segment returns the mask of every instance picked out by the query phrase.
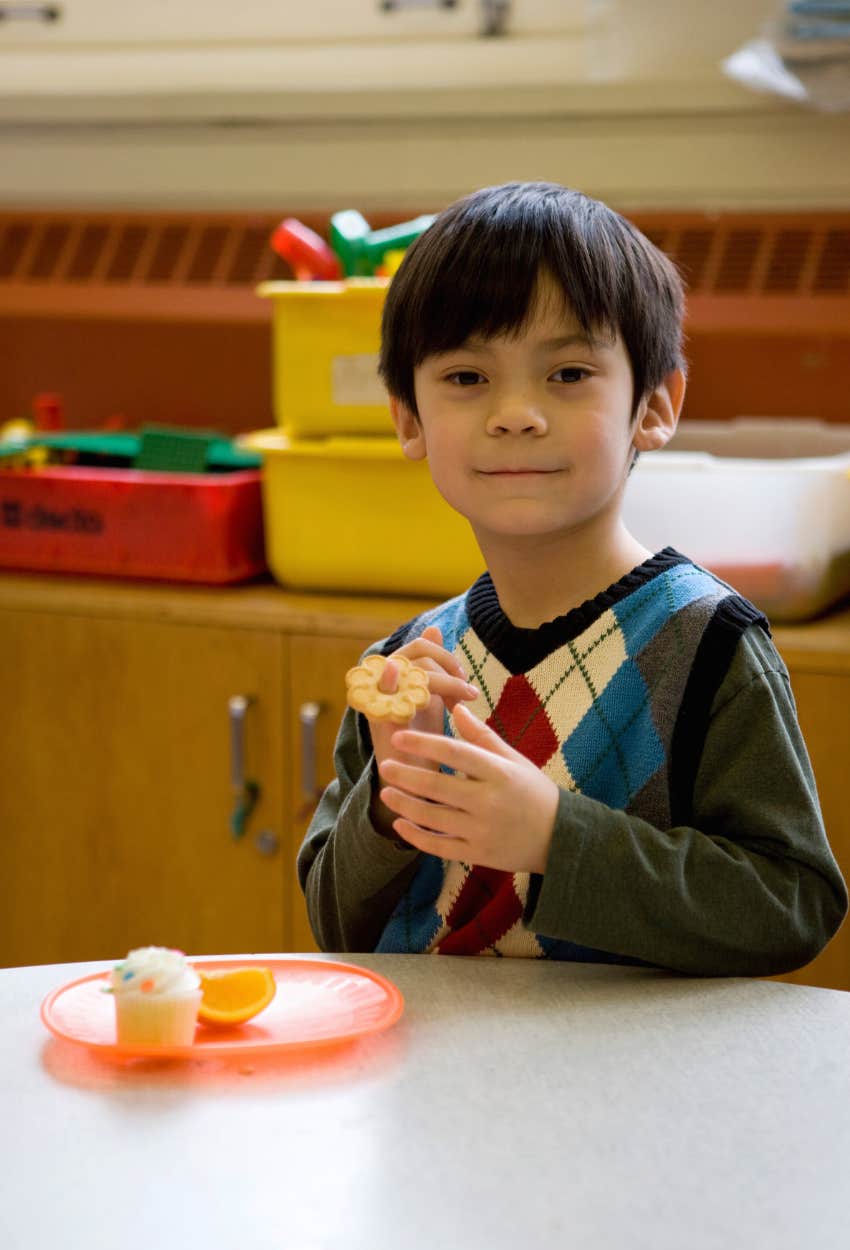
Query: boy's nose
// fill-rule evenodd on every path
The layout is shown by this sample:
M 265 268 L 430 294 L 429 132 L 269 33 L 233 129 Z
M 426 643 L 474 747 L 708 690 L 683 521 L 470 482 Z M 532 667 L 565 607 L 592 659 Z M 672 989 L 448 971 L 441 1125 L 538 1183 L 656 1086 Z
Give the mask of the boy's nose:
M 504 396 L 493 403 L 487 422 L 487 432 L 494 435 L 528 433 L 537 435 L 545 433 L 547 428 L 546 419 L 540 407 L 528 395 L 515 394 Z

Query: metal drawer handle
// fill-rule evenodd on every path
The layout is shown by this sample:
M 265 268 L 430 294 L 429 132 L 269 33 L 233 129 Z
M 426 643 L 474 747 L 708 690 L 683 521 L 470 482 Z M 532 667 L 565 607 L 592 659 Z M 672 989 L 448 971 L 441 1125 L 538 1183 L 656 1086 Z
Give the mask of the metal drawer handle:
M 299 720 L 301 731 L 301 783 L 302 795 L 306 803 L 314 803 L 320 791 L 317 776 L 317 722 L 324 709 L 323 705 L 315 701 L 307 701 L 299 707 Z
M 253 696 L 236 695 L 231 697 L 228 702 L 230 733 L 231 763 L 231 783 L 234 803 L 229 824 L 233 838 L 241 838 L 244 834 L 247 823 L 259 797 L 260 789 L 258 782 L 245 778 L 245 719 L 248 707 L 256 701 Z

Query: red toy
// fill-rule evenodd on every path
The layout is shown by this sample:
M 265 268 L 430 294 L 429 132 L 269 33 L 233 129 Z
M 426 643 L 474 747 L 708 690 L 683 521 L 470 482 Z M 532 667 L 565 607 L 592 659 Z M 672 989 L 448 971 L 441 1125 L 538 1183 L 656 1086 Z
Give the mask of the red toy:
M 301 222 L 294 218 L 286 218 L 278 225 L 271 236 L 271 247 L 291 266 L 297 280 L 320 280 L 333 281 L 341 278 L 342 271 L 338 258 L 323 238 Z

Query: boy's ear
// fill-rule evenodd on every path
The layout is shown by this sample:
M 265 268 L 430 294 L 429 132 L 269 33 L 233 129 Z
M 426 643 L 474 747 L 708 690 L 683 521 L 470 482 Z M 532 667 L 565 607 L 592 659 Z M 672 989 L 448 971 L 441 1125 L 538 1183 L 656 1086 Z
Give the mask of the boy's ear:
M 669 373 L 658 387 L 641 401 L 635 426 L 633 445 L 639 452 L 657 450 L 665 445 L 675 432 L 684 397 L 686 383 L 683 371 L 677 368 Z
M 412 460 L 422 460 L 428 455 L 421 423 L 418 418 L 400 399 L 391 395 L 389 399 L 390 412 L 398 438 L 405 456 Z

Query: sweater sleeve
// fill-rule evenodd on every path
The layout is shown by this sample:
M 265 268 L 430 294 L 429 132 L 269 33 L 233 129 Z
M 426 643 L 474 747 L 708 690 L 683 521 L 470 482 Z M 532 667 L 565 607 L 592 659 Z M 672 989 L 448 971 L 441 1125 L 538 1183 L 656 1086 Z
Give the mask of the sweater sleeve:
M 814 778 L 798 724 L 787 671 L 772 643 L 757 626 L 743 633 L 727 673 L 712 703 L 708 727 L 695 778 L 689 823 L 664 830 L 582 795 L 562 790 L 546 872 L 533 879 L 524 921 L 531 930 L 691 974 L 722 975 L 772 975 L 800 967 L 817 955 L 837 930 L 847 910 L 847 889 L 830 849 L 821 818 Z
M 297 857 L 297 869 L 301 886 L 305 893 L 309 920 L 318 945 L 325 951 L 372 951 L 377 943 L 390 914 L 405 891 L 414 872 L 420 852 L 376 832 L 370 818 L 373 764 L 371 748 L 360 732 L 357 714 L 348 708 L 343 718 L 336 743 L 334 758 L 336 776 L 322 796 Z

